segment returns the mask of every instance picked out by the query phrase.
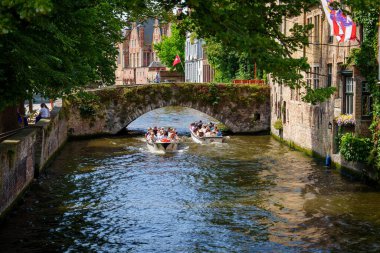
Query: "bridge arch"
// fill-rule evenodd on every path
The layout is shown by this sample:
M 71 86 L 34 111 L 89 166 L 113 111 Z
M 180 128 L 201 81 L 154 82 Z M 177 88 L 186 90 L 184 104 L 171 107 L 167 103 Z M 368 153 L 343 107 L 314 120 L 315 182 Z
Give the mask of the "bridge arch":
M 69 115 L 69 133 L 74 136 L 104 134 L 115 134 L 119 132 L 139 117 L 153 110 L 169 106 L 178 106 L 192 108 L 208 115 L 218 120 L 224 124 L 233 132 L 256 132 L 269 130 L 270 122 L 269 87 L 265 85 L 247 84 L 212 84 L 204 83 L 200 84 L 186 83 L 178 84 L 154 84 L 131 87 L 123 86 L 114 86 L 90 91 L 86 94 L 80 93 L 70 96 L 65 101 L 64 105 Z

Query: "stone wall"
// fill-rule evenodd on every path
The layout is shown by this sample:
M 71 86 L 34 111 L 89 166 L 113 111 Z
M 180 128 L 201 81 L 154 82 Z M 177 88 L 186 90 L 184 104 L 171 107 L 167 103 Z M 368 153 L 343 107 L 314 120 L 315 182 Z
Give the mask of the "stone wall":
M 272 123 L 271 130 L 274 135 L 278 136 L 288 143 L 292 143 L 301 148 L 324 157 L 330 155 L 333 162 L 356 171 L 362 170 L 357 164 L 345 162 L 340 155 L 337 147 L 338 127 L 334 119 L 342 114 L 351 114 L 357 124 L 351 129 L 343 129 L 343 131 L 352 131 L 361 136 L 370 136 L 369 126 L 372 118 L 363 114 L 363 93 L 365 81 L 356 68 L 346 62 L 351 50 L 360 46 L 357 41 L 351 41 L 338 43 L 335 37 L 330 37 L 329 25 L 320 6 L 315 6 L 310 11 L 283 21 L 282 30 L 284 34 L 290 34 L 294 24 L 313 24 L 314 26 L 310 33 L 308 46 L 296 51 L 293 56 L 294 58 L 306 57 L 310 66 L 309 70 L 303 73 L 304 77 L 304 82 L 314 89 L 328 87 L 334 87 L 336 91 L 326 102 L 313 104 L 302 102 L 302 97 L 306 92 L 304 88 L 291 90 L 291 89 L 273 81 L 271 83 L 271 119 Z M 280 131 L 273 128 L 273 123 L 281 119 L 284 128 Z M 358 29 L 358 37 L 360 37 L 360 29 Z
M 67 121 L 63 112 L 60 107 L 56 107 L 52 110 L 50 119 L 43 119 L 34 126 L 24 129 L 0 143 L 0 218 L 6 210 L 20 195 L 28 186 L 32 181 L 47 164 L 50 159 L 54 156 L 67 139 Z
M 65 102 L 68 111 L 69 119 L 69 134 L 75 136 L 109 134 L 115 134 L 122 130 L 137 118 L 152 110 L 168 106 L 180 106 L 194 109 L 213 117 L 226 125 L 232 132 L 239 133 L 250 133 L 264 131 L 268 131 L 270 126 L 269 86 L 265 85 L 243 84 L 210 84 L 204 83 L 200 84 L 186 83 L 180 84 L 164 84 L 146 85 L 135 87 L 112 87 L 91 91 L 97 98 L 91 98 L 87 103 L 85 99 L 81 99 L 79 94 Z M 89 97 L 88 94 L 81 97 Z
M 51 112 L 51 119 L 42 119 L 36 124 L 37 130 L 37 137 L 36 150 L 37 148 L 36 157 L 36 171 L 37 173 L 45 167 L 47 163 L 54 155 L 62 145 L 66 142 L 67 138 L 67 121 L 64 114 L 60 107 L 55 107 Z
M 16 199 L 30 183 L 34 177 L 35 155 L 35 145 L 37 137 L 37 133 L 35 129 L 31 128 L 32 129 L 25 129 L 19 132 L 19 133 L 0 143 L 0 216 Z

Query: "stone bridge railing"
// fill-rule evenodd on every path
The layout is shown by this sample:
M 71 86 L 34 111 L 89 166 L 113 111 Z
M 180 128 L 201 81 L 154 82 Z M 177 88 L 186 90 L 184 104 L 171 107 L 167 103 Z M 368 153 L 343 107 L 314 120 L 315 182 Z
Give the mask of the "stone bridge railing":
M 69 134 L 73 136 L 108 134 L 115 134 L 122 130 L 137 118 L 152 110 L 168 106 L 181 106 L 195 109 L 211 116 L 225 124 L 233 133 L 269 131 L 270 125 L 270 86 L 253 84 L 239 84 L 177 83 L 175 84 L 155 84 L 132 87 L 120 86 L 115 86 L 74 94 L 65 99 L 64 108 L 69 119 Z

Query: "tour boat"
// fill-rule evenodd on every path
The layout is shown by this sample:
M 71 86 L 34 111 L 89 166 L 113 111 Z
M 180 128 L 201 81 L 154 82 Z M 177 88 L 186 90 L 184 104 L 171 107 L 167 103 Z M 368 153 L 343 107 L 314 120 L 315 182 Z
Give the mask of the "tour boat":
M 221 136 L 205 137 L 201 137 L 197 136 L 190 128 L 191 136 L 194 142 L 201 144 L 219 143 L 221 143 L 225 142 L 225 137 Z
M 160 153 L 173 152 L 177 151 L 178 147 L 178 141 L 172 141 L 168 139 L 163 139 L 159 141 L 154 141 L 148 140 L 146 139 L 147 146 L 150 152 Z

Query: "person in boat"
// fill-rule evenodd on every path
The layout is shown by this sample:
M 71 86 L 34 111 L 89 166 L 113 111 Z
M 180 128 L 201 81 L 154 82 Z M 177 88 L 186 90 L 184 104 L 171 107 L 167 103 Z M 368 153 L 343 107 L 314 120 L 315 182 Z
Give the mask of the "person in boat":
M 157 141 L 156 140 L 156 137 L 152 129 L 147 137 L 147 140 L 153 142 Z
M 210 128 L 211 127 L 207 126 L 205 132 L 204 131 L 205 135 L 203 136 L 208 137 L 212 137 L 212 133 Z
M 190 126 L 191 131 L 194 132 L 195 132 L 195 123 L 191 123 Z
M 157 132 L 156 138 L 158 139 L 156 140 L 161 140 L 164 136 L 164 131 L 165 130 L 161 129 Z
M 150 126 L 147 130 L 146 134 L 145 132 L 145 137 L 147 138 L 149 134 L 150 136 L 152 129 Z
M 166 136 L 170 136 L 168 135 L 171 133 L 172 129 L 173 128 L 169 127 L 168 128 L 165 133 L 166 133 Z
M 168 137 L 171 141 L 178 141 L 178 137 L 174 129 L 171 129 L 171 130 Z
M 213 131 L 217 137 L 222 137 L 222 133 L 218 128 L 216 125 Z
M 153 129 L 154 135 L 157 135 L 158 129 L 156 125 Z

